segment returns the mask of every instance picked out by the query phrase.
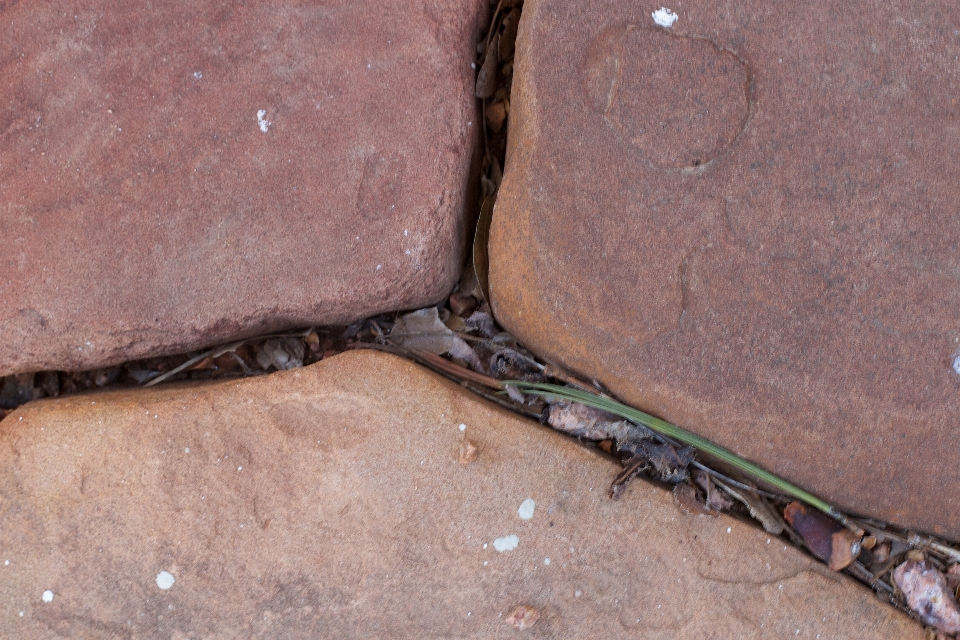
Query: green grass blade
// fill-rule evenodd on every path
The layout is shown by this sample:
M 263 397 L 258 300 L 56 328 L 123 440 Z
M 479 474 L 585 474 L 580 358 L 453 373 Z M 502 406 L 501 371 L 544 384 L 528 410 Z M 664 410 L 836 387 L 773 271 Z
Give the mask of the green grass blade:
M 828 503 L 725 448 L 711 442 L 678 426 L 606 397 L 570 387 L 544 383 L 534 383 L 522 381 L 505 381 L 505 383 L 515 387 L 523 393 L 577 402 L 605 411 L 644 426 L 655 432 L 697 449 L 725 462 L 742 471 L 776 488 L 785 494 L 820 510 L 855 530 L 841 513 Z

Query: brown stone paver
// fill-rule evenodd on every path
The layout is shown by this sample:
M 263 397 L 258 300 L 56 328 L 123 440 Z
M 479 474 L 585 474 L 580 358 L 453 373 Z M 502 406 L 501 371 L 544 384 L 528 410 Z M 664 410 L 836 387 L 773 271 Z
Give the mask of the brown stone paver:
M 533 638 L 817 638 L 923 638 L 922 629 L 857 585 L 758 530 L 731 518 L 682 515 L 667 491 L 637 481 L 617 503 L 606 497 L 606 488 L 618 465 L 569 439 L 482 401 L 450 382 L 399 358 L 372 352 L 350 352 L 306 368 L 240 381 L 69 397 L 25 405 L 0 424 L 0 637 L 194 638 L 198 637 L 481 638 L 514 637 L 519 632 L 505 620 L 523 604 L 541 613 L 524 635 Z M 468 465 L 457 461 L 464 437 L 478 448 Z M 496 550 L 509 536 L 517 536 L 515 549 Z M 519 512 L 527 499 L 535 501 L 527 520 Z
M 0 374 L 41 369 L 87 369 L 151 355 L 174 353 L 282 327 L 345 323 L 384 311 L 433 303 L 449 292 L 459 275 L 466 233 L 465 194 L 477 139 L 472 63 L 479 30 L 488 9 L 485 0 L 434 0 L 422 3 L 363 1 L 316 5 L 288 2 L 234 5 L 206 0 L 185 4 L 95 0 L 77 2 L 0 2 L 0 299 Z
M 960 147 L 959 6 L 955 2 L 727 3 L 693 0 L 669 7 L 678 17 L 669 29 L 657 25 L 651 14 L 657 7 L 617 1 L 531 0 L 524 5 L 516 54 L 507 163 L 490 235 L 490 286 L 494 310 L 504 326 L 540 354 L 604 383 L 625 400 L 725 445 L 850 511 L 960 539 L 960 467 L 956 463 L 960 408 L 960 168 L 950 159 Z

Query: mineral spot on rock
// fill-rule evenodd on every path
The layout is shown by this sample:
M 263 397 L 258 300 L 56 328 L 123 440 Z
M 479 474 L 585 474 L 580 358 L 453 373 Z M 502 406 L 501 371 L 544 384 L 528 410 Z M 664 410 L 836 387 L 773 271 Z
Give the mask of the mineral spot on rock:
M 399 358 L 377 352 L 348 352 L 312 366 L 245 380 L 68 397 L 25 405 L 0 422 L 0 547 L 14 562 L 0 566 L 0 629 L 12 638 L 54 638 L 65 632 L 92 637 L 427 637 L 500 638 L 517 632 L 510 624 L 537 624 L 526 632 L 565 638 L 614 637 L 653 630 L 663 637 L 803 637 L 923 639 L 922 628 L 860 588 L 789 546 L 764 544 L 765 534 L 731 518 L 682 516 L 666 490 L 636 481 L 616 503 L 600 490 L 619 466 L 561 435 L 479 399 L 455 384 Z M 464 467 L 450 454 L 463 434 L 450 426 L 466 422 L 486 454 Z M 493 540 L 511 530 L 522 543 L 499 554 Z M 517 505 L 536 495 L 537 515 L 528 521 L 518 518 Z M 37 596 L 49 588 L 57 599 L 45 603 Z M 525 608 L 508 624 L 508 617 L 522 603 Z
M 486 1 L 416 3 L 364 1 L 321 7 L 288 2 L 231 6 L 203 0 L 184 6 L 93 1 L 76 10 L 56 0 L 0 3 L 0 84 L 0 191 L 5 195 L 0 220 L 0 274 L 0 374 L 49 369 L 89 369 L 148 356 L 176 353 L 285 327 L 345 323 L 381 312 L 432 304 L 449 292 L 459 276 L 466 236 L 465 197 L 479 130 L 471 67 Z
M 960 146 L 960 85 L 954 73 L 960 45 L 952 26 L 960 23 L 960 4 L 933 0 L 872 5 L 848 19 L 850 4 L 683 2 L 670 29 L 654 24 L 649 7 L 618 1 L 528 0 L 521 17 L 514 68 L 507 161 L 491 227 L 489 276 L 493 310 L 504 327 L 540 355 L 603 384 L 624 400 L 729 448 L 849 511 L 960 540 L 960 501 L 943 488 L 960 485 L 954 445 L 960 438 L 960 377 L 957 373 L 960 296 L 960 165 L 947 161 Z

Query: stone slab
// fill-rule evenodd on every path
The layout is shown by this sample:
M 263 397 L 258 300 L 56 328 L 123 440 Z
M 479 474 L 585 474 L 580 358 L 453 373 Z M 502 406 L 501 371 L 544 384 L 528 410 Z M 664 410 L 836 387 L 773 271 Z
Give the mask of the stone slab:
M 233 5 L 207 0 L 181 5 L 113 0 L 0 2 L 0 280 L 0 374 L 41 369 L 87 369 L 151 355 L 174 353 L 283 327 L 346 323 L 376 313 L 434 303 L 448 293 L 459 275 L 465 241 L 465 196 L 477 135 L 472 63 L 479 27 L 488 10 L 485 0 L 404 2 L 263 3 Z
M 305 368 L 237 382 L 86 395 L 28 404 L 0 424 L 0 637 L 194 638 L 198 637 L 299 638 L 489 638 L 516 637 L 506 620 L 520 604 L 538 609 L 541 617 L 524 634 L 534 638 L 672 638 L 867 637 L 924 638 L 922 629 L 862 588 L 762 532 L 733 518 L 683 515 L 665 490 L 637 481 L 617 503 L 605 496 L 618 465 L 573 441 L 494 406 L 412 363 L 381 353 L 353 351 Z M 459 461 L 464 438 L 477 448 L 469 465 Z
M 529 0 L 524 6 L 516 57 L 507 163 L 490 235 L 490 285 L 494 311 L 502 324 L 538 353 L 602 382 L 625 400 L 722 444 L 849 510 L 960 540 L 960 467 L 955 463 L 960 426 L 960 168 L 950 159 L 960 147 L 960 6 L 953 2 L 721 3 L 693 0 L 672 7 L 677 19 L 669 29 L 656 25 L 649 6 L 625 1 Z

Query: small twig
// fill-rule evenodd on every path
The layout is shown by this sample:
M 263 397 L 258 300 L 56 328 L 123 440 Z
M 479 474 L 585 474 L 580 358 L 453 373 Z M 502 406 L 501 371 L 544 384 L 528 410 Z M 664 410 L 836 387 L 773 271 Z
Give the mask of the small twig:
M 773 500 L 778 500 L 783 499 L 783 496 L 762 490 L 740 482 L 709 467 L 695 460 L 690 464 L 717 478 L 721 479 L 724 483 L 732 485 L 739 488 L 753 492 Z
M 195 357 L 190 359 L 177 367 L 143 384 L 143 387 L 149 387 L 157 384 L 187 369 L 208 357 L 215 358 L 235 350 L 244 344 L 248 340 L 243 340 L 206 351 Z
M 910 533 L 907 537 L 907 543 L 915 547 L 926 548 L 937 552 L 947 557 L 956 562 L 960 562 L 960 551 L 937 542 L 928 537 L 921 536 L 915 533 Z

